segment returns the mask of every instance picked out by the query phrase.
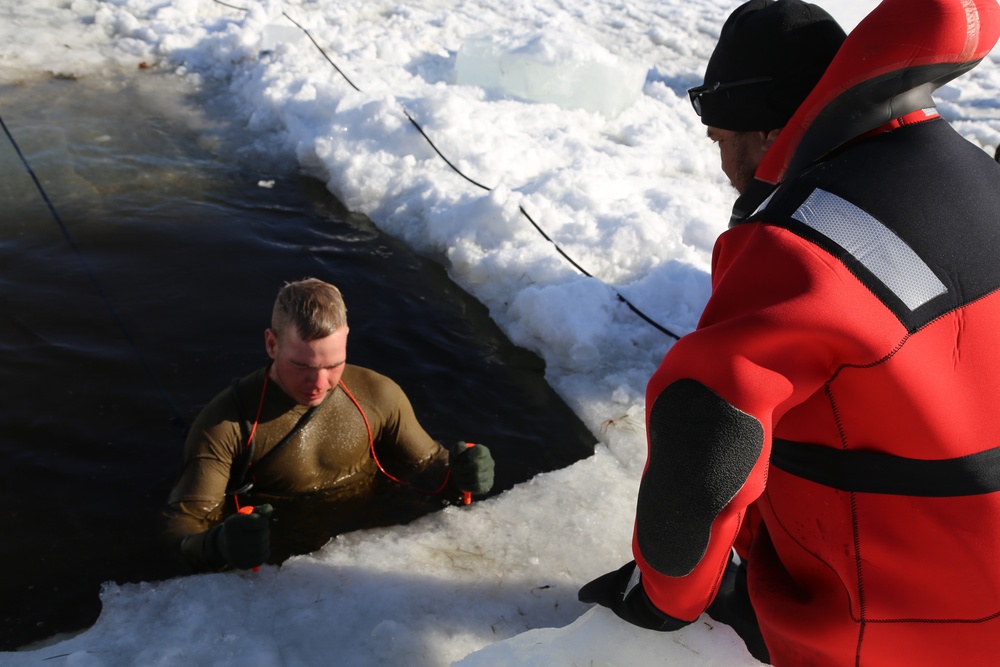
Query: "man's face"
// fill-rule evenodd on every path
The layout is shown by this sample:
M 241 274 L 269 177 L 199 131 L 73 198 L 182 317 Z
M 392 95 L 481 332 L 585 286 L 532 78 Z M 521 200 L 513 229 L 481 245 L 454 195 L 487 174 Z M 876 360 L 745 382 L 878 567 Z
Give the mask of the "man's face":
M 719 146 L 722 169 L 738 193 L 743 194 L 752 180 L 757 168 L 777 134 L 778 130 L 769 132 L 757 131 L 739 132 L 712 127 L 708 127 L 707 136 Z
M 349 328 L 345 325 L 327 337 L 307 342 L 302 340 L 295 326 L 287 326 L 279 333 L 269 329 L 265 331 L 265 345 L 268 354 L 273 361 L 270 371 L 270 377 L 284 391 L 301 405 L 314 406 L 320 404 L 329 392 L 337 386 L 343 373 L 346 361 L 346 344 Z

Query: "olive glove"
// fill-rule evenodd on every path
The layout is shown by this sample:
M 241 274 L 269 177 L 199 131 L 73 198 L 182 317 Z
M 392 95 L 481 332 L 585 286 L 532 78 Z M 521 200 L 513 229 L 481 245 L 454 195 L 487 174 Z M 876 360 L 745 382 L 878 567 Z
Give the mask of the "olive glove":
M 494 461 L 488 448 L 484 445 L 458 442 L 449 449 L 449 465 L 453 483 L 458 489 L 479 495 L 487 493 L 492 487 L 494 479 Z
M 251 514 L 233 514 L 208 531 L 203 544 L 205 561 L 215 568 L 229 567 L 237 569 L 247 569 L 259 566 L 267 561 L 269 555 L 270 535 L 270 519 L 273 512 L 272 505 L 257 505 Z

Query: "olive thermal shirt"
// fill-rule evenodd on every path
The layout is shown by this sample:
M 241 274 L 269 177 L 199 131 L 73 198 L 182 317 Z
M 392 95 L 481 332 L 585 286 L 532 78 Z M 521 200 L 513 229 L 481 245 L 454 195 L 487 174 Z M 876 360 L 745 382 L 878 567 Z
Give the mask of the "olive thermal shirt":
M 315 550 L 332 536 L 368 523 L 381 481 L 376 457 L 389 474 L 425 486 L 427 491 L 438 491 L 446 474 L 447 452 L 424 431 L 402 389 L 389 378 L 362 367 L 347 365 L 340 383 L 301 428 L 283 443 L 309 408 L 296 403 L 272 380 L 265 383 L 266 367 L 239 380 L 218 395 L 201 411 L 186 440 L 181 471 L 166 508 L 166 535 L 173 548 L 179 548 L 185 559 L 196 570 L 209 569 L 202 555 L 204 532 L 236 511 L 232 492 L 244 488 L 237 498 L 242 505 L 269 503 L 276 509 L 271 526 L 271 562 L 279 562 L 293 554 Z M 248 447 L 249 432 L 254 431 L 253 447 Z

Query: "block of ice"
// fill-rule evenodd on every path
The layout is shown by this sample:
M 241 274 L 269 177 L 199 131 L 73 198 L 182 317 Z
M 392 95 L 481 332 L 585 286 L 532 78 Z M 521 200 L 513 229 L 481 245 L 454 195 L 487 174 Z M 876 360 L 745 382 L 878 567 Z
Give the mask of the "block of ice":
M 289 45 L 302 43 L 305 39 L 305 36 L 301 29 L 289 25 L 269 24 L 263 28 L 261 35 L 260 50 L 265 51 L 270 51 L 276 49 L 279 45 L 284 44 Z
M 517 33 L 507 30 L 476 35 L 466 40 L 458 51 L 455 64 L 455 83 L 462 85 L 473 85 L 503 96 L 530 101 L 554 103 L 564 108 L 597 111 L 611 119 L 632 104 L 641 92 L 646 78 L 646 67 L 620 59 L 603 48 L 576 35 L 571 37 L 554 32 Z

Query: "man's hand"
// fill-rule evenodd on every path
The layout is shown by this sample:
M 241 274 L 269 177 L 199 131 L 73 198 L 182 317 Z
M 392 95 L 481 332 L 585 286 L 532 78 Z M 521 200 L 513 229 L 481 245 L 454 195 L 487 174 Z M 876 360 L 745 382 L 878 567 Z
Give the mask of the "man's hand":
M 582 602 L 593 602 L 609 608 L 618 616 L 629 623 L 647 629 L 661 631 L 673 631 L 688 625 L 692 621 L 683 621 L 672 617 L 658 610 L 649 599 L 642 586 L 640 573 L 634 560 L 615 571 L 604 575 L 583 586 L 578 593 L 578 599 Z
M 494 480 L 494 461 L 488 448 L 480 444 L 474 444 L 470 446 L 465 442 L 458 442 L 449 449 L 449 465 L 453 482 L 458 489 L 479 495 L 487 493 L 492 487 Z
M 204 542 L 205 560 L 214 567 L 220 568 L 226 566 L 237 569 L 247 569 L 256 567 L 266 562 L 269 555 L 270 529 L 269 524 L 273 509 L 270 505 L 255 506 L 253 513 L 247 514 L 234 514 L 218 525 L 209 530 Z

